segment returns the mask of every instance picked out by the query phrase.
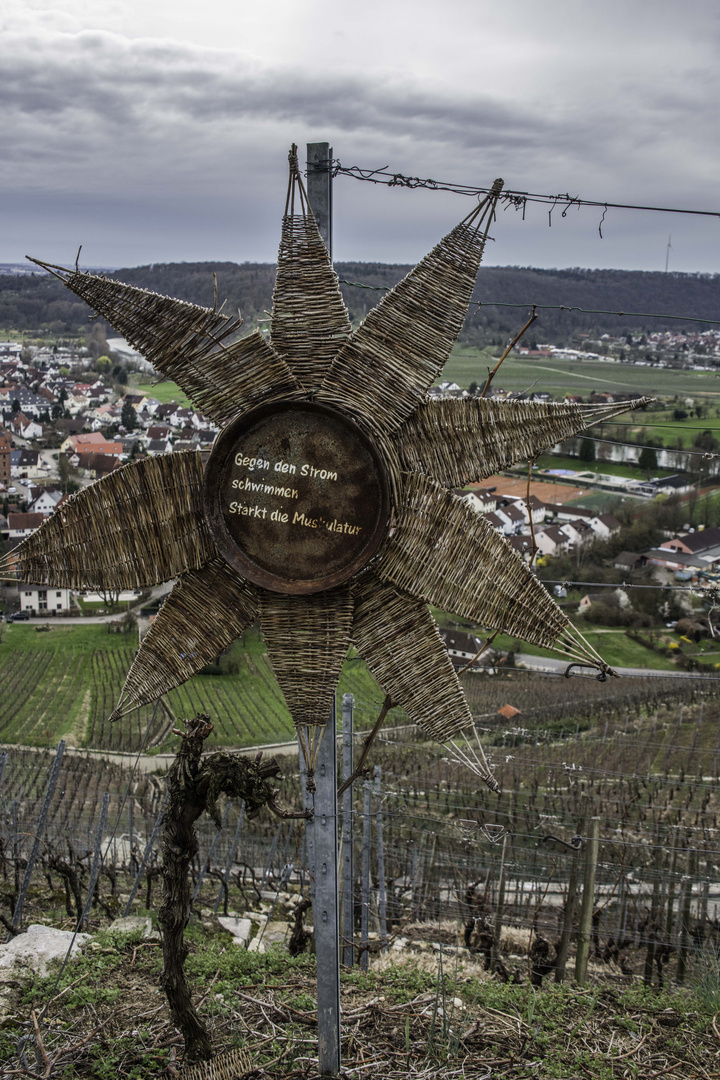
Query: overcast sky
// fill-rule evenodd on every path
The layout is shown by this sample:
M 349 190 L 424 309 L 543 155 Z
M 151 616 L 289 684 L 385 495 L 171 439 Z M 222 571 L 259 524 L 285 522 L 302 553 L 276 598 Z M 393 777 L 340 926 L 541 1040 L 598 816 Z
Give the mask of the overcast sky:
M 0 262 L 20 262 L 27 253 L 66 265 L 81 242 L 85 265 L 118 266 L 168 261 L 274 261 L 284 201 L 287 150 L 291 142 L 329 141 L 341 163 L 486 186 L 502 175 L 508 188 L 659 206 L 719 210 L 720 5 L 713 0 L 523 0 L 500 4 L 479 0 L 231 0 L 106 0 L 15 0 L 1 17 L 3 77 L 0 81 Z M 612 267 L 663 270 L 671 233 L 670 269 L 720 273 L 720 219 L 608 210 L 599 239 L 600 210 L 572 208 L 566 216 L 529 206 L 524 222 L 512 209 L 500 214 L 485 262 L 500 265 Z M 469 199 L 451 194 L 377 187 L 339 176 L 335 182 L 335 259 L 398 262 L 416 261 L 471 208 Z

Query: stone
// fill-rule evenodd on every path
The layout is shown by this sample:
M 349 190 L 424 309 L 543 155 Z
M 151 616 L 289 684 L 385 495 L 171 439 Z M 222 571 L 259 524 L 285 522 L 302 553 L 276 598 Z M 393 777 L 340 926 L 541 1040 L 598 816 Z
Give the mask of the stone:
M 41 976 L 46 975 L 48 962 L 54 959 L 64 960 L 72 942 L 71 956 L 77 953 L 81 945 L 89 939 L 89 935 L 84 933 L 74 934 L 70 931 L 60 930 L 40 924 L 30 924 L 25 933 L 18 934 L 10 941 L 0 946 L 0 970 L 11 968 L 25 968 Z
M 263 930 L 262 926 L 257 934 L 250 942 L 248 946 L 248 951 L 253 952 L 264 953 L 271 945 L 284 944 L 289 933 L 289 928 L 287 922 L 283 921 L 272 921 L 267 923 Z
M 218 922 L 223 928 L 231 933 L 236 944 L 242 947 L 246 947 L 252 931 L 252 921 L 248 918 L 230 917 L 218 916 Z
M 118 917 L 112 922 L 108 928 L 111 931 L 127 934 L 133 934 L 141 929 L 143 938 L 150 939 L 158 939 L 159 935 L 153 934 L 151 917 L 133 916 Z

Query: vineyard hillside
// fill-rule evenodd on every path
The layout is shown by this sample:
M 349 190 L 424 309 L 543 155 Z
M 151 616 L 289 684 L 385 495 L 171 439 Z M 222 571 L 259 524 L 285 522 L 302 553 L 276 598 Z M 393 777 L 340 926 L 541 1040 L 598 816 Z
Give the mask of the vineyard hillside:
M 258 631 L 250 631 L 232 647 L 223 664 L 224 674 L 202 673 L 166 695 L 157 705 L 144 706 L 113 724 L 107 723 L 135 655 L 135 637 L 107 633 L 105 626 L 53 626 L 50 632 L 38 633 L 34 626 L 9 626 L 0 645 L 0 743 L 48 747 L 64 737 L 70 745 L 109 750 L 137 751 L 145 743 L 146 749 L 171 749 L 173 740 L 170 733 L 177 720 L 203 711 L 212 716 L 218 744 L 240 747 L 293 739 L 293 725 Z M 338 692 L 354 694 L 358 700 L 358 726 L 370 726 L 384 696 L 363 662 L 351 654 L 346 661 Z

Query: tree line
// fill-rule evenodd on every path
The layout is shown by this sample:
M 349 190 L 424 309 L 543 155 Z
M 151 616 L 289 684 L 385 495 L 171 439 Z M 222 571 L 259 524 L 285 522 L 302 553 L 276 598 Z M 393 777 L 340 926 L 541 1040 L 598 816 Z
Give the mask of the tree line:
M 473 299 L 481 305 L 471 307 L 460 337 L 461 343 L 478 346 L 503 344 L 524 320 L 524 310 L 533 304 L 692 317 L 698 319 L 716 319 L 719 275 L 650 272 L 620 270 L 552 269 L 510 266 L 481 267 Z M 207 307 L 213 304 L 213 272 L 217 273 L 219 298 L 226 301 L 223 309 L 234 316 L 239 310 L 249 328 L 258 325 L 271 309 L 275 270 L 273 263 L 157 263 L 112 271 L 108 276 Z M 0 275 L 0 326 L 6 330 L 35 331 L 60 335 L 83 335 L 88 329 L 88 307 L 53 277 L 41 273 L 25 276 Z M 563 346 L 584 333 L 595 339 L 603 333 L 617 335 L 655 330 L 698 331 L 706 328 L 701 324 L 669 318 L 645 319 L 571 311 L 544 310 L 536 331 L 539 340 Z M 341 281 L 365 284 L 369 289 L 343 283 L 342 290 L 352 320 L 356 325 L 382 297 L 381 289 L 392 288 L 412 267 L 405 264 L 340 262 L 334 265 Z M 492 306 L 494 302 L 518 307 Z

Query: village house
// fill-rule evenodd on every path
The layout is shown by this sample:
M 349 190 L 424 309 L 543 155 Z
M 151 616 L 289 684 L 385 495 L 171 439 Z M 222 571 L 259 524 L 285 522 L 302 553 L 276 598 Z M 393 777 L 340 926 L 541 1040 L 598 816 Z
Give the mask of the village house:
M 621 529 L 621 524 L 612 514 L 601 514 L 590 518 L 589 523 L 594 533 L 602 539 L 606 539 Z
M 539 554 L 552 556 L 559 554 L 568 550 L 571 543 L 570 538 L 562 530 L 560 526 L 556 525 L 549 525 L 535 532 L 535 541 Z
M 119 455 L 123 453 L 122 444 L 118 441 L 108 440 L 99 432 L 83 433 L 68 436 L 61 445 L 60 449 L 67 453 L 90 453 L 112 455 Z
M 34 615 L 55 615 L 59 612 L 68 612 L 71 607 L 71 593 L 69 589 L 49 587 L 22 583 L 19 587 L 20 609 Z
M 43 427 L 37 420 L 29 418 L 21 411 L 13 414 L 7 422 L 7 426 L 14 435 L 26 439 L 33 439 L 42 438 L 43 434 Z
M 86 476 L 91 479 L 99 479 L 118 468 L 123 464 L 120 458 L 111 454 L 89 452 L 87 453 L 76 453 L 69 455 L 68 459 L 73 466 L 85 472 Z
M 687 554 L 700 554 L 720 544 L 720 527 L 716 526 L 687 533 L 673 538 L 662 543 L 659 548 Z
M 28 506 L 28 512 L 34 514 L 39 514 L 45 517 L 50 516 L 64 498 L 63 494 L 60 488 L 55 486 L 47 486 L 49 487 L 38 489 L 31 489 L 29 493 L 30 499 Z
M 505 534 L 509 536 L 517 534 L 521 532 L 527 520 L 526 516 L 523 511 L 514 503 L 507 503 L 503 505 L 498 504 L 495 511 L 495 515 L 502 521 L 507 523 Z
M 38 479 L 46 473 L 47 469 L 41 464 L 38 450 L 19 449 L 11 451 L 11 478 L 17 478 Z
M 16 543 L 30 535 L 40 527 L 44 520 L 44 516 L 40 513 L 8 513 L 8 538 L 11 544 Z

